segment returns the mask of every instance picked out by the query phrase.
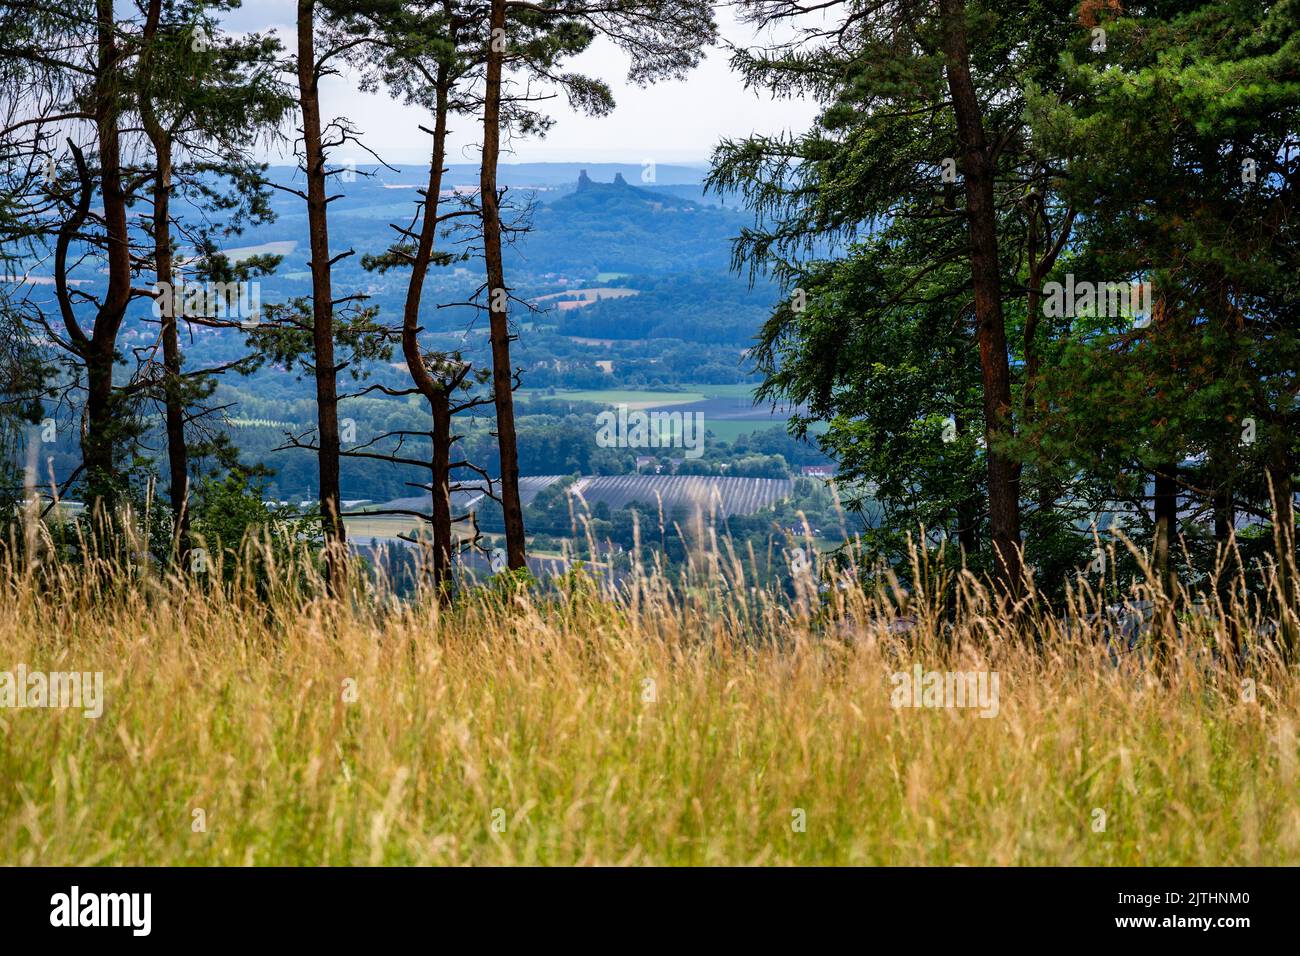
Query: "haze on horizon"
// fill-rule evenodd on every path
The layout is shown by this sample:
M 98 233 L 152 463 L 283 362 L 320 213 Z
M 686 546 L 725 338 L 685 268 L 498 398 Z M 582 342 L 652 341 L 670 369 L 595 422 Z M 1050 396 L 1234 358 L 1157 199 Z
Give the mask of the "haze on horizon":
M 745 89 L 740 77 L 730 71 L 728 50 L 723 44 L 710 48 L 704 61 L 687 79 L 639 87 L 626 81 L 627 58 L 607 41 L 601 40 L 569 64 L 573 70 L 599 76 L 611 84 L 617 104 L 613 114 L 599 118 L 577 115 L 561 96 L 544 107 L 557 121 L 547 137 L 515 138 L 502 163 L 571 162 L 696 165 L 705 163 L 720 139 L 808 128 L 817 113 L 817 104 L 801 99 L 779 98 Z M 383 93 L 363 94 L 349 76 L 327 78 L 322 85 L 322 107 L 326 117 L 346 116 L 361 130 L 364 144 L 386 162 L 397 164 L 428 163 L 428 137 L 417 128 L 425 119 L 421 110 L 407 106 Z M 275 32 L 290 50 L 292 46 L 295 0 L 258 0 L 226 15 L 222 27 L 231 32 Z M 448 159 L 452 164 L 477 162 L 478 125 L 469 117 L 461 117 L 453 127 Z M 735 19 L 728 3 L 715 6 L 722 40 L 739 45 L 755 44 L 755 32 Z M 293 162 L 288 151 L 265 153 L 261 158 L 276 165 Z M 374 160 L 357 149 L 355 157 L 339 152 L 336 158 L 368 163 Z

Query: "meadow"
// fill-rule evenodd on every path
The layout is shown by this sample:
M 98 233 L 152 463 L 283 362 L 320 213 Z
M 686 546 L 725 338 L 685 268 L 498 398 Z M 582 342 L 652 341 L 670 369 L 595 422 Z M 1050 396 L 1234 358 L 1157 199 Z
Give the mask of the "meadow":
M 631 411 L 659 409 L 703 414 L 706 429 L 719 441 L 734 442 L 742 435 L 768 428 L 785 426 L 785 413 L 775 414 L 769 406 L 754 403 L 754 383 L 734 383 L 730 384 L 691 384 L 657 390 L 619 389 L 566 389 L 550 391 L 521 389 L 518 393 L 521 399 L 538 398 L 584 402 L 610 406 L 626 405 Z
M 77 565 L 1 558 L 0 668 L 104 673 L 103 716 L 91 720 L 75 709 L 0 708 L 0 864 L 161 864 L 1047 864 L 1297 864 L 1300 860 L 1296 676 L 1262 640 L 1245 657 L 1228 651 L 1225 623 L 1194 617 L 1159 645 L 1124 648 L 1090 614 L 1086 589 L 1055 617 L 1033 610 L 1010 620 L 969 575 L 948 582 L 957 607 L 927 596 L 921 566 L 908 601 L 888 578 L 819 590 L 810 577 L 790 597 L 748 586 L 725 552 L 700 552 L 692 569 L 674 581 L 650 567 L 615 591 L 579 571 L 544 588 L 499 581 L 443 604 L 427 593 L 399 603 L 380 581 L 359 574 L 347 594 L 328 599 L 308 560 L 264 556 L 236 574 L 181 577 L 119 557 Z M 996 717 L 963 707 L 894 707 L 897 676 L 914 668 L 999 675 Z M 1244 607 L 1231 610 L 1243 635 L 1262 626 Z
M 702 390 L 689 390 L 667 389 L 654 391 L 631 389 L 557 389 L 553 391 L 520 389 L 518 393 L 521 400 L 536 397 L 558 400 L 578 401 L 604 405 L 626 405 L 631 409 L 638 410 L 697 402 L 707 398 Z

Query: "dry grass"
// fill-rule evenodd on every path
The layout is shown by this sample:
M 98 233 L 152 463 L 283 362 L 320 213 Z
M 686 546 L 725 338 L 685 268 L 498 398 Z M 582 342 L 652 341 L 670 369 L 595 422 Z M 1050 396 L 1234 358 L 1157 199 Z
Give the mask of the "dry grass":
M 0 862 L 24 864 L 1300 864 L 1296 676 L 1265 652 L 1246 667 L 1212 647 L 1222 625 L 1181 632 L 1167 666 L 1158 671 L 1140 654 L 1111 655 L 1095 625 L 1067 636 L 1054 618 L 1017 632 L 970 580 L 962 586 L 957 628 L 943 632 L 921 594 L 913 632 L 892 634 L 890 595 L 851 588 L 818 598 L 807 588 L 794 603 L 746 587 L 720 567 L 688 588 L 650 572 L 617 596 L 579 580 L 565 594 L 483 591 L 445 609 L 425 598 L 403 603 L 360 583 L 345 601 L 300 598 L 285 591 L 260 600 L 249 587 L 208 588 L 147 572 L 127 580 L 121 568 L 30 568 L 1 557 L 0 668 L 104 671 L 106 704 L 100 720 L 69 710 L 0 710 Z M 893 709 L 889 676 L 918 662 L 929 670 L 997 670 L 1000 713 L 988 720 L 967 709 Z

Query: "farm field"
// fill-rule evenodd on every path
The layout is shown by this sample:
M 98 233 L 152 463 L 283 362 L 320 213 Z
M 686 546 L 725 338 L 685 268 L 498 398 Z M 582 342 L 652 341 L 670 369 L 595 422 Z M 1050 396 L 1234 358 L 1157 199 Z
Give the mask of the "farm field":
M 565 311 L 581 308 L 601 300 L 633 297 L 639 295 L 639 290 L 613 287 L 595 287 L 591 288 L 568 289 L 560 292 L 537 296 L 533 299 L 533 303 L 546 303 L 559 311 Z
M 733 443 L 741 436 L 769 426 L 779 424 L 778 422 L 767 423 L 756 419 L 710 419 L 706 416 L 705 423 L 706 431 L 712 434 L 716 440 L 729 443 Z
M 427 523 L 418 518 L 392 515 L 385 516 L 344 515 L 344 523 L 350 540 L 367 541 L 372 538 L 385 539 L 394 539 L 401 535 L 409 535 L 413 536 L 427 527 Z
M 732 383 L 728 384 L 688 384 L 677 389 L 655 390 L 615 389 L 558 389 L 554 391 L 521 389 L 517 394 L 522 402 L 532 398 L 590 403 L 610 406 L 625 405 L 631 410 L 648 411 L 662 409 L 692 414 L 703 413 L 705 430 L 712 433 L 716 440 L 733 443 L 742 435 L 773 427 L 785 427 L 789 414 L 789 408 L 753 404 L 753 383 Z M 825 423 L 819 423 L 811 430 L 815 433 L 825 430 Z
M 578 495 L 591 507 L 603 502 L 613 509 L 622 509 L 635 501 L 652 506 L 662 499 L 664 508 L 669 511 L 679 508 L 724 516 L 752 513 L 776 503 L 791 494 L 792 481 L 785 479 L 697 476 L 641 475 L 582 477 L 571 488 L 572 493 Z
M 557 389 L 552 391 L 521 389 L 517 394 L 522 401 L 531 398 L 585 402 L 604 405 L 626 405 L 631 409 L 647 409 L 674 406 L 703 401 L 707 397 L 703 391 L 660 391 L 617 389 L 593 390 L 569 389 Z
M 603 502 L 613 509 L 623 508 L 634 501 L 655 506 L 661 499 L 666 509 L 682 507 L 692 511 L 700 507 L 706 514 L 716 509 L 719 515 L 750 514 L 788 497 L 792 489 L 792 481 L 788 479 L 671 475 L 619 475 L 582 477 L 569 488 L 591 507 Z M 355 514 L 345 516 L 349 535 L 361 539 L 371 537 L 390 538 L 419 526 L 420 520 L 413 517 Z M 521 498 L 526 506 L 543 489 L 560 480 L 565 476 L 523 476 L 520 481 Z M 425 510 L 428 506 L 428 496 L 413 496 L 375 505 L 373 509 L 394 508 Z M 474 507 L 478 500 L 459 504 L 457 508 Z
M 266 242 L 261 244 L 230 248 L 222 250 L 231 262 L 238 262 L 256 255 L 274 255 L 287 256 L 293 253 L 298 244 L 296 240 L 283 240 Z
M 669 390 L 593 389 L 558 389 L 553 392 L 538 390 L 519 390 L 520 399 L 537 398 L 565 400 L 615 406 L 624 404 L 631 410 L 669 409 L 686 413 L 700 413 L 704 415 L 705 427 L 722 440 L 733 441 L 741 434 L 772 426 L 783 426 L 788 416 L 788 409 L 778 407 L 775 411 L 767 405 L 755 405 L 753 401 L 753 383 L 733 383 L 729 384 L 692 384 Z

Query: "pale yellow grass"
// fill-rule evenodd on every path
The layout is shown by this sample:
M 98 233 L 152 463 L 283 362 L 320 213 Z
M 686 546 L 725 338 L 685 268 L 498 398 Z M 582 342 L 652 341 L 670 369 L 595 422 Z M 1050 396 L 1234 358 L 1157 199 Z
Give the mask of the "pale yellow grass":
M 1091 632 L 1068 639 L 1052 620 L 1029 627 L 1042 646 L 1000 622 L 969 588 L 964 623 L 941 642 L 924 607 L 915 633 L 890 634 L 887 595 L 836 590 L 816 609 L 812 590 L 794 604 L 720 575 L 685 589 L 650 573 L 618 595 L 579 581 L 564 594 L 485 592 L 445 609 L 429 598 L 403 602 L 361 583 L 342 601 L 203 587 L 149 573 L 100 583 L 80 568 L 40 573 L 4 564 L 5 601 L 0 609 L 0 669 L 104 671 L 106 703 L 98 721 L 73 711 L 0 709 L 0 862 L 16 864 L 1294 864 L 1300 862 L 1296 678 L 1274 658 L 1243 671 L 1191 653 L 1192 634 L 1160 673 L 1133 655 L 1116 664 Z M 892 708 L 890 675 L 917 662 L 936 670 L 997 670 L 1000 713 Z

